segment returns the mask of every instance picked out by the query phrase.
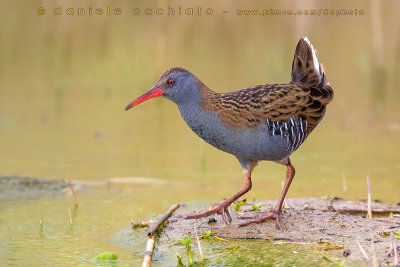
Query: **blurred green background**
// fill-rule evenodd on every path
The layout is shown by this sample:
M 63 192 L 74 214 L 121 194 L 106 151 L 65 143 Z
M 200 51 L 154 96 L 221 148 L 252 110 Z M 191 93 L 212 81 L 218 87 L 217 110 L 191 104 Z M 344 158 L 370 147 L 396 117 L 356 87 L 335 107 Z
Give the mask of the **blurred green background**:
M 0 173 L 39 177 L 50 179 L 96 180 L 114 177 L 154 177 L 182 184 L 168 193 L 160 189 L 157 196 L 166 206 L 174 202 L 219 200 L 237 191 L 242 183 L 242 169 L 235 158 L 204 143 L 187 127 L 173 103 L 161 98 L 149 101 L 127 112 L 122 109 L 132 100 L 153 86 L 159 76 L 167 69 L 178 66 L 188 69 L 214 91 L 227 92 L 263 83 L 285 83 L 289 81 L 294 49 L 300 37 L 307 36 L 315 46 L 335 94 L 333 102 L 328 106 L 325 118 L 291 159 L 297 171 L 295 180 L 289 191 L 288 197 L 303 197 L 327 195 L 354 198 L 366 198 L 366 174 L 371 176 L 372 196 L 392 203 L 399 202 L 400 140 L 400 19 L 395 10 L 400 10 L 399 1 L 223 1 L 72 1 L 2 1 L 0 22 Z M 262 162 L 253 174 L 254 186 L 247 198 L 273 199 L 279 196 L 286 169 L 278 164 Z M 364 15 L 289 16 L 285 15 L 236 15 L 241 9 L 334 10 L 364 10 Z M 132 15 L 132 9 L 166 8 L 175 8 L 212 9 L 213 15 Z M 77 15 L 77 8 L 85 8 L 88 13 L 89 6 L 105 10 L 119 8 L 122 15 Z M 136 195 L 139 205 L 158 204 L 153 198 L 139 190 Z M 127 196 L 121 207 L 134 213 Z M 63 14 L 55 17 L 53 10 L 62 7 Z M 39 7 L 45 7 L 46 15 L 36 14 Z M 74 8 L 75 15 L 66 15 L 66 8 Z M 115 225 L 120 225 L 130 217 L 126 215 Z

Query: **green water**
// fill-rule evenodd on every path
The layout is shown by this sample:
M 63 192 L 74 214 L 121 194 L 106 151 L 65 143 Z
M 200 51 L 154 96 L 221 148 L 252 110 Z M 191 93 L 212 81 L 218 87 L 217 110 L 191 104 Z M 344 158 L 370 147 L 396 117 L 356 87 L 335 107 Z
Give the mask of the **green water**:
M 381 4 L 381 28 L 377 31 L 373 29 L 376 13 L 368 2 L 356 1 L 351 3 L 339 1 L 314 4 L 314 8 L 356 8 L 365 10 L 365 16 L 320 17 L 270 16 L 266 18 L 234 15 L 237 8 L 296 8 L 296 2 L 271 2 L 253 1 L 247 4 L 241 3 L 203 1 L 201 5 L 214 9 L 214 16 L 135 16 L 125 13 L 118 17 L 97 16 L 53 16 L 50 11 L 60 5 L 49 1 L 18 3 L 1 1 L 5 12 L 0 18 L 0 173 L 40 177 L 50 179 L 98 180 L 113 177 L 153 177 L 172 182 L 170 186 L 132 186 L 104 188 L 92 193 L 79 196 L 79 207 L 70 226 L 67 208 L 74 209 L 71 196 L 52 199 L 25 200 L 0 203 L 0 265 L 93 265 L 88 259 L 103 251 L 112 251 L 121 257 L 118 267 L 139 261 L 143 255 L 109 240 L 117 230 L 127 226 L 132 219 L 145 219 L 168 208 L 171 203 L 218 201 L 236 192 L 242 185 L 242 171 L 236 159 L 206 144 L 190 131 L 181 118 L 175 105 L 164 99 L 154 99 L 124 113 L 123 108 L 132 100 L 153 86 L 158 76 L 168 68 L 176 66 L 187 68 L 215 91 L 226 92 L 264 83 L 283 83 L 289 80 L 294 48 L 300 36 L 307 35 L 319 52 L 319 57 L 326 67 L 326 74 L 335 92 L 335 98 L 328 108 L 325 118 L 291 159 L 297 172 L 288 197 L 306 197 L 327 195 L 351 198 L 367 198 L 366 175 L 371 177 L 372 197 L 391 203 L 399 202 L 400 88 L 398 65 L 400 37 L 399 19 L 395 11 L 400 2 L 386 1 Z M 253 172 L 254 187 L 246 196 L 250 199 L 274 199 L 278 197 L 285 172 L 284 167 L 263 161 Z M 113 6 L 128 10 L 138 7 L 177 6 L 185 3 L 159 1 L 150 4 L 142 3 L 111 2 Z M 112 5 L 109 2 L 69 1 L 63 8 Z M 39 6 L 46 7 L 48 16 L 38 16 L 36 12 Z M 39 219 L 45 224 L 40 233 Z M 307 2 L 305 7 L 311 8 L 313 3 Z M 345 179 L 348 191 L 342 187 Z M 222 10 L 231 11 L 223 15 Z
M 132 219 L 153 218 L 156 213 L 165 211 L 168 207 L 169 203 L 154 198 L 154 194 L 158 195 L 163 194 L 166 199 L 172 200 L 177 199 L 175 190 L 184 190 L 183 186 L 175 185 L 170 192 L 165 193 L 165 189 L 157 186 L 134 188 L 113 187 L 79 197 L 79 204 L 76 208 L 70 197 L 62 197 L 54 199 L 43 199 L 35 201 L 20 201 L 3 204 L 1 208 L 0 221 L 2 227 L 0 249 L 2 256 L 1 265 L 30 266 L 103 266 L 92 259 L 99 253 L 105 251 L 111 251 L 119 256 L 119 261 L 104 266 L 138 266 L 142 260 L 146 244 L 146 229 L 130 230 L 129 223 Z M 290 266 L 307 263 L 308 266 L 331 266 L 330 262 L 323 258 L 324 255 L 337 262 L 341 262 L 340 251 L 326 252 L 317 252 L 315 245 L 278 242 L 274 242 L 266 240 L 227 240 L 223 241 L 211 238 L 201 241 L 203 250 L 206 260 L 206 266 L 242 266 L 247 262 L 246 266 L 256 266 L 261 263 L 270 266 Z M 176 266 L 175 248 L 185 264 L 189 262 L 185 248 L 176 241 L 183 236 L 170 236 L 170 243 L 164 237 L 162 243 L 157 243 L 154 254 L 155 266 Z M 192 239 L 193 260 L 199 262 L 200 258 L 195 239 Z M 69 220 L 68 207 L 71 211 L 72 225 Z M 42 218 L 42 228 L 38 221 Z M 204 208 L 204 204 L 195 206 Z M 142 193 L 147 190 L 153 193 Z M 189 210 L 184 208 L 180 212 Z

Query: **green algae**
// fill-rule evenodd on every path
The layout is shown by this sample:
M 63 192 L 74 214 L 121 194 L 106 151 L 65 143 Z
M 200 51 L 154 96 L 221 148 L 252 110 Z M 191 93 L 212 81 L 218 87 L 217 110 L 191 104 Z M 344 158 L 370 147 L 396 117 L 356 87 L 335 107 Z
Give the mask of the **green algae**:
M 98 254 L 95 258 L 97 260 L 105 261 L 116 260 L 118 259 L 118 256 L 115 254 L 111 252 L 102 252 Z

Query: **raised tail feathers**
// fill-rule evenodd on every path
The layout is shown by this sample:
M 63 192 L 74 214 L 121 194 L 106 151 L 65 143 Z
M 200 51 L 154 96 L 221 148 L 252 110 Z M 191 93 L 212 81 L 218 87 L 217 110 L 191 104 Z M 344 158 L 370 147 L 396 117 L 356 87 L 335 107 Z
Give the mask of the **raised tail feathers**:
M 310 94 L 318 94 L 317 98 L 320 98 L 322 103 L 327 104 L 332 100 L 333 96 L 333 91 L 326 79 L 322 64 L 318 61 L 317 53 L 315 49 L 307 37 L 302 37 L 299 41 L 296 47 L 294 58 L 292 65 L 291 83 L 297 84 L 304 88 L 309 88 L 317 92 L 313 92 Z

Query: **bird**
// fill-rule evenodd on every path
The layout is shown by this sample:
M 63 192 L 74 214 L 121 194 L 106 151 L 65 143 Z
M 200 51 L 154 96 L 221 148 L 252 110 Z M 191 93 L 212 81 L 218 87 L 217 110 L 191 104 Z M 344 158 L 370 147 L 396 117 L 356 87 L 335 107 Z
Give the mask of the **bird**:
M 189 71 L 179 67 L 171 68 L 161 75 L 153 87 L 145 93 L 128 104 L 125 111 L 149 99 L 161 96 L 168 99 L 176 104 L 184 121 L 191 129 L 195 133 L 206 142 L 218 149 L 231 154 L 237 158 L 244 172 L 244 182 L 242 188 L 234 195 L 226 199 L 216 207 L 206 211 L 176 215 L 180 218 L 187 219 L 196 219 L 218 214 L 226 224 L 231 224 L 232 220 L 228 207 L 249 191 L 252 187 L 251 175 L 253 170 L 260 161 L 271 161 L 286 166 L 286 179 L 280 196 L 273 210 L 259 213 L 254 216 L 240 217 L 244 220 L 239 226 L 263 222 L 269 219 L 275 220 L 277 227 L 281 229 L 280 216 L 284 200 L 295 174 L 295 169 L 290 160 L 290 156 L 297 150 L 323 118 L 325 114 L 327 105 L 332 101 L 334 94 L 332 88 L 327 80 L 323 66 L 318 59 L 316 50 L 307 37 L 301 37 L 297 44 L 292 64 L 291 79 L 289 83 L 283 84 L 264 84 L 226 93 L 217 93 L 207 87 L 202 81 Z

